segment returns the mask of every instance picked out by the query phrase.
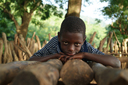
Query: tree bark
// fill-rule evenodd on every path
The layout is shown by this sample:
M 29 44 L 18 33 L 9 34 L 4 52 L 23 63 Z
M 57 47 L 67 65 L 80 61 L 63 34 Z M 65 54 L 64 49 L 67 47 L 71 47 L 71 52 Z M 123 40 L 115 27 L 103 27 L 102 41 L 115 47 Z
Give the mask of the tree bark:
M 29 22 L 31 21 L 31 16 L 32 18 L 33 13 L 30 13 L 24 12 L 22 19 L 22 24 L 18 27 L 19 26 L 15 26 L 19 28 L 16 28 L 16 31 L 19 37 L 21 34 L 24 38 L 25 39 L 27 34 Z M 17 25 L 16 23 L 15 25 Z
M 92 81 L 93 77 L 93 71 L 88 64 L 81 60 L 75 59 L 71 60 L 68 60 L 64 65 L 61 70 L 60 74 L 60 78 L 61 77 L 64 84 L 67 85 L 87 85 Z
M 61 61 L 58 59 L 54 59 L 50 60 L 44 63 L 36 65 L 30 66 L 29 67 L 25 69 L 17 75 L 12 83 L 12 85 L 57 85 L 57 83 L 59 79 L 59 72 L 62 66 L 63 66 Z
M 82 0 L 68 0 L 68 8 L 67 13 L 65 17 L 72 16 L 80 17 L 81 8 Z

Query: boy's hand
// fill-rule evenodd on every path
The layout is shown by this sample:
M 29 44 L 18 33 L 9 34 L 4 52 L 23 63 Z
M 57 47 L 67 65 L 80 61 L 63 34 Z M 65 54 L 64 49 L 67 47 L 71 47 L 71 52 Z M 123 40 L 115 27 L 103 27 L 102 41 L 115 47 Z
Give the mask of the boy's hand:
M 83 59 L 84 57 L 84 53 L 80 52 L 82 53 L 78 53 L 69 58 L 70 59 Z
M 84 53 L 78 53 L 72 56 L 68 56 L 63 53 L 58 53 L 61 54 L 59 58 L 64 64 L 66 62 L 70 59 L 83 59 L 84 57 Z
M 60 55 L 59 60 L 61 60 L 63 64 L 68 61 L 66 60 L 69 60 L 70 56 L 65 55 L 65 54 L 61 52 L 59 53 Z

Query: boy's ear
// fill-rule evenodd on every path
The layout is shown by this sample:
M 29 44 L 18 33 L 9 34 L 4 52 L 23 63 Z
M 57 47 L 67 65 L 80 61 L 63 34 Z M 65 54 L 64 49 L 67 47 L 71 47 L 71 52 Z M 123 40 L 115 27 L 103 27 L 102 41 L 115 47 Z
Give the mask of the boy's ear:
M 58 40 L 60 43 L 60 32 L 58 32 Z
M 86 40 L 86 36 L 85 34 L 84 41 Z

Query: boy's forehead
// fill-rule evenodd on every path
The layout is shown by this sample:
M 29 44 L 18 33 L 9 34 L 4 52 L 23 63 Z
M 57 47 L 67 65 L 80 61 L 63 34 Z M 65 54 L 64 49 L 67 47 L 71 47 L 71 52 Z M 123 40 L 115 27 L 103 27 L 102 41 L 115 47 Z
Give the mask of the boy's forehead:
M 80 36 L 78 37 L 83 37 L 83 33 L 75 32 L 65 32 L 61 34 L 60 37 L 67 37 L 67 38 L 71 36 L 73 37 Z M 72 36 L 73 35 L 75 36 Z
M 73 34 L 77 33 L 75 34 L 80 34 L 84 35 L 86 33 L 82 32 L 74 32 L 62 31 L 64 32 L 60 32 L 61 36 L 65 36 L 65 34 L 70 33 L 70 34 L 75 33 Z

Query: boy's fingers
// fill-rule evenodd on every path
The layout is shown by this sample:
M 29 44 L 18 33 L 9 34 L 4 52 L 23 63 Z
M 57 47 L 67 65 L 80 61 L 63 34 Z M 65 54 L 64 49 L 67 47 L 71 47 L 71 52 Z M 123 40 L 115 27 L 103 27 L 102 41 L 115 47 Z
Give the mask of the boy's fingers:
M 60 55 L 59 59 L 60 61 L 60 59 L 65 57 L 65 55 Z
M 68 59 L 78 59 L 75 57 L 71 57 Z
M 65 54 L 61 52 L 59 54 L 63 55 Z
M 70 56 L 66 56 L 65 61 L 69 60 Z

